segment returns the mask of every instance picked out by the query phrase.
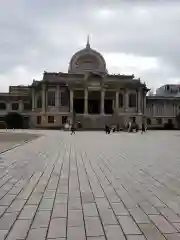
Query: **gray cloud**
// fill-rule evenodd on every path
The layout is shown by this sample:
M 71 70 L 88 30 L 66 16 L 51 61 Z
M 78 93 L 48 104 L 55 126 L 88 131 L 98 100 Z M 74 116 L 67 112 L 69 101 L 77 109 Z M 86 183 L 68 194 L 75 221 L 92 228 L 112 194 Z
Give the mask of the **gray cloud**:
M 180 4 L 176 1 L 154 1 L 143 3 L 146 1 L 126 1 L 114 0 L 115 1 L 99 0 L 94 0 L 90 1 L 84 0 L 71 0 L 67 1 L 55 0 L 50 1 L 46 0 L 17 0 L 15 1 L 8 0 L 1 2 L 0 15 L 0 91 L 6 91 L 8 84 L 31 83 L 32 79 L 37 76 L 40 78 L 44 70 L 49 71 L 67 71 L 69 62 L 72 55 L 84 46 L 87 36 L 90 32 L 92 47 L 106 55 L 113 54 L 120 55 L 125 54 L 144 59 L 153 58 L 158 62 L 158 67 L 144 70 L 142 61 L 133 69 L 135 74 L 147 82 L 150 87 L 156 87 L 162 84 L 172 81 L 176 82 L 180 77 L 180 27 Z M 116 59 L 111 59 L 108 71 L 123 72 L 122 67 L 116 63 Z M 16 74 L 18 69 L 24 69 L 25 74 Z M 132 70 L 127 61 L 126 72 Z

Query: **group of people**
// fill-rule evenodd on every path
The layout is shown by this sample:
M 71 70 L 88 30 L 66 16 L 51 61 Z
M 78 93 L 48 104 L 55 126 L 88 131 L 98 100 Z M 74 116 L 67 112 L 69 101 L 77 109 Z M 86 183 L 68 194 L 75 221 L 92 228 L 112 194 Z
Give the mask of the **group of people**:
M 106 134 L 110 134 L 112 132 L 119 131 L 119 128 L 117 124 L 117 127 L 110 127 L 107 123 L 105 126 L 105 130 Z M 134 123 L 134 125 L 130 122 L 128 126 L 128 132 L 133 132 L 134 129 L 137 133 L 139 130 L 139 128 L 137 124 L 135 125 Z M 141 129 L 141 133 L 145 133 L 147 130 L 146 125 L 143 123 L 142 122 Z M 71 135 L 75 134 L 76 130 L 75 126 L 76 125 L 72 124 L 71 129 Z M 81 127 L 80 123 L 79 126 L 80 127 Z
M 119 131 L 119 128 L 117 127 L 113 127 L 111 128 L 107 123 L 105 126 L 105 130 L 106 134 L 110 134 L 112 132 Z M 139 126 L 137 124 L 133 124 L 130 122 L 128 126 L 128 132 L 133 132 L 135 130 L 137 133 L 139 130 Z M 141 129 L 141 133 L 145 133 L 147 130 L 147 128 L 145 124 L 143 123 L 142 122 Z
M 134 123 L 131 123 L 131 121 L 128 125 L 128 132 L 133 132 L 135 130 L 137 132 L 138 132 L 141 128 L 141 133 L 145 133 L 147 131 L 147 127 L 146 127 L 145 123 L 142 123 L 141 127 L 139 130 L 139 128 L 138 124 Z
M 105 126 L 105 130 L 106 134 L 110 134 L 112 130 L 113 133 L 114 131 L 115 133 L 116 129 L 115 127 L 110 128 L 110 126 L 106 124 Z

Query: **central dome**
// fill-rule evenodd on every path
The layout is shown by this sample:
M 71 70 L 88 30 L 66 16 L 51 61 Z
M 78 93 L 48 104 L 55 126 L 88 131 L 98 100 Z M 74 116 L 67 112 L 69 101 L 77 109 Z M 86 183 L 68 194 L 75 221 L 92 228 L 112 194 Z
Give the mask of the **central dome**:
M 87 42 L 86 48 L 83 49 L 75 53 L 71 59 L 68 72 L 71 73 L 83 73 L 88 72 L 101 73 L 105 73 L 107 72 L 106 67 L 106 63 L 102 55 L 98 52 L 94 50 L 90 47 L 89 40 Z

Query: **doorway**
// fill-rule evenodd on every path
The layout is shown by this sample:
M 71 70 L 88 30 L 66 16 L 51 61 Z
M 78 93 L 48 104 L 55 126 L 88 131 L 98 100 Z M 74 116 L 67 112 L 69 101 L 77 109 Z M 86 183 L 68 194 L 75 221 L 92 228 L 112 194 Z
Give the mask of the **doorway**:
M 9 113 L 5 116 L 4 121 L 6 122 L 7 128 L 14 129 L 12 128 L 17 129 L 22 129 L 24 127 L 23 124 L 24 126 L 23 122 L 24 124 L 23 120 L 23 116 L 18 113 L 14 112 L 11 112 Z
M 88 113 L 91 114 L 100 114 L 100 109 L 101 93 L 98 91 L 90 91 L 88 94 Z
M 84 91 L 82 90 L 75 90 L 74 93 L 74 99 L 73 103 L 74 107 L 74 112 L 78 114 L 83 114 L 84 112 Z

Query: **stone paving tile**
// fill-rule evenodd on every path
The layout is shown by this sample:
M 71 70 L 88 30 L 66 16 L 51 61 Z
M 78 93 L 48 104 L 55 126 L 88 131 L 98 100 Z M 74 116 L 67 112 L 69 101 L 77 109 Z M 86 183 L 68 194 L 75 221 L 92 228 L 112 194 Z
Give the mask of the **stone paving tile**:
M 0 239 L 3 240 L 4 240 L 7 234 L 8 234 L 8 230 L 0 230 Z
M 68 205 L 68 209 L 73 210 L 81 210 L 82 208 L 82 207 L 81 203 L 80 198 L 73 198 L 69 199 Z
M 34 216 L 36 212 L 38 206 L 36 205 L 25 205 L 20 214 L 18 218 L 19 219 L 32 219 Z
M 6 213 L 2 216 L 4 217 L 1 217 L 0 222 L 0 230 L 9 230 L 15 221 L 17 217 L 17 213 L 15 212 L 11 213 Z
M 0 217 L 1 217 L 7 208 L 6 206 L 0 206 Z
M 146 240 L 146 238 L 142 235 L 127 235 L 126 238 L 127 236 L 127 240 Z
M 108 225 L 110 226 L 105 226 L 105 230 L 106 236 L 108 240 L 120 240 L 118 239 L 124 240 L 126 239 L 122 231 L 122 230 L 119 225 Z
M 95 237 L 100 236 L 104 235 L 101 223 L 99 218 L 97 217 L 86 217 L 85 219 L 86 233 L 88 237 L 91 236 L 91 237 L 94 236 L 92 237 L 97 236 Z
M 62 238 L 64 237 L 65 239 L 66 235 L 66 219 L 62 218 L 53 218 L 55 219 L 51 219 L 49 228 L 48 233 L 48 238 L 55 238 L 62 237 Z
M 149 224 L 139 224 L 139 226 L 141 230 L 144 234 L 148 240 L 165 240 L 165 238 L 163 234 L 151 223 L 147 223 Z
M 32 224 L 32 228 L 44 228 L 42 227 L 46 228 L 48 227 L 50 220 L 51 212 L 49 211 L 38 211 L 36 214 Z
M 0 161 L 0 239 L 4 239 L 7 234 L 7 240 L 41 239 L 46 240 L 46 232 L 49 240 L 81 239 L 94 240 L 124 239 L 131 240 L 160 240 L 167 239 L 173 240 L 180 239 L 180 218 L 179 173 L 180 165 L 179 160 L 180 150 L 178 142 L 179 132 L 168 132 L 168 139 L 166 132 L 149 132 L 145 135 L 122 133 L 105 136 L 103 132 L 78 132 L 73 138 L 68 132 L 52 131 L 41 131 L 44 137 L 2 154 L 4 161 Z M 39 131 L 31 131 L 37 133 Z
M 69 210 L 68 213 L 68 226 L 73 227 L 83 226 L 84 223 L 83 218 L 83 214 L 81 210 Z
M 36 229 L 31 229 L 28 234 L 27 240 L 36 240 L 34 239 L 41 240 L 45 240 L 47 231 L 47 228 L 40 228 Z
M 13 201 L 16 197 L 16 195 L 12 195 L 8 194 L 4 196 L 0 201 L 0 206 L 9 206 Z
M 150 218 L 155 224 L 162 233 L 174 233 L 178 231 L 171 225 L 170 224 L 163 216 L 155 215 L 150 215 Z
M 112 207 L 114 211 L 117 216 L 124 215 L 129 215 L 129 213 L 122 203 L 122 202 L 118 203 L 112 203 L 111 206 Z
M 104 236 L 100 236 L 98 237 L 87 237 L 87 240 L 106 240 Z
M 53 206 L 53 199 L 49 199 L 43 198 L 41 201 L 40 205 L 39 206 L 39 211 L 48 210 L 52 210 Z
M 158 209 L 162 215 L 168 219 L 169 221 L 173 223 L 180 222 L 180 217 L 169 208 L 165 207 L 166 208 L 158 208 Z
M 55 203 L 60 204 L 66 204 L 67 202 L 68 195 L 66 194 L 56 194 L 55 201 Z
M 42 194 L 38 193 L 32 193 L 32 194 L 29 199 L 27 203 L 27 204 L 32 205 L 38 205 L 40 203 L 42 196 Z
M 85 216 L 90 216 L 94 217 L 98 216 L 98 214 L 97 209 L 95 203 L 86 203 L 88 204 L 83 204 L 84 217 Z
M 150 220 L 146 214 L 138 207 L 135 208 L 130 210 L 130 212 L 133 217 L 137 223 L 150 223 Z
M 123 230 L 125 234 L 141 234 L 141 233 L 137 225 L 133 219 L 131 218 L 133 217 L 127 216 L 119 216 L 118 218 L 119 222 L 122 227 Z
M 25 239 L 26 236 L 28 232 L 30 225 L 30 221 L 28 220 L 17 220 L 13 226 L 11 230 L 9 236 L 8 234 L 7 240 L 21 239 Z
M 67 236 L 67 240 L 77 240 L 75 239 L 80 240 L 84 240 L 86 239 L 85 234 L 84 226 L 78 227 L 70 227 L 68 226 Z
M 110 209 L 106 209 L 108 210 L 100 211 L 100 215 L 103 225 L 115 225 L 117 224 L 117 220 L 112 210 Z
M 67 205 L 65 204 L 55 204 L 53 208 L 52 218 L 61 218 L 59 217 L 66 218 L 67 216 Z
M 167 239 L 168 240 L 179 240 L 180 238 L 180 233 L 175 233 L 171 234 L 165 234 L 165 236 Z

